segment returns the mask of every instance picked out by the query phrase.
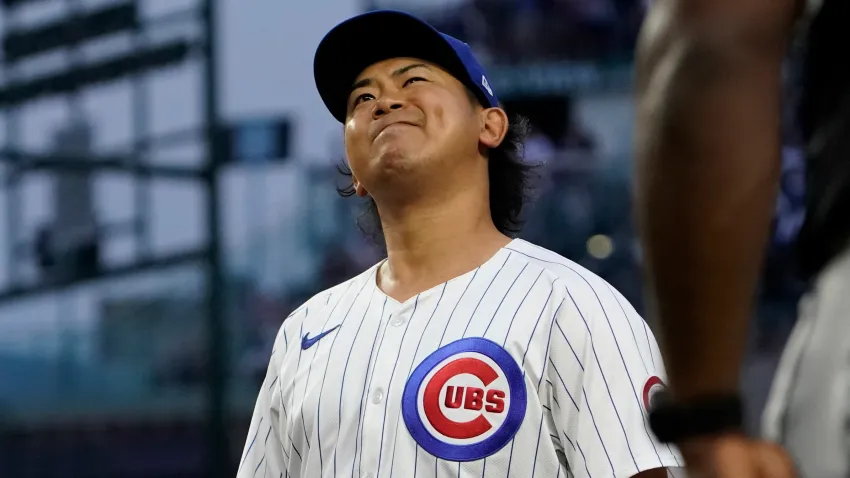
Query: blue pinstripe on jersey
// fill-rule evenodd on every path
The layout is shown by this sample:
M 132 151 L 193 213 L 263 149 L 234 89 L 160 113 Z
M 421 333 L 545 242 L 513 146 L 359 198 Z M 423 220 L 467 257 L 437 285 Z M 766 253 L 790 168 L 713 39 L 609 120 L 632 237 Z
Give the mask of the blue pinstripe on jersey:
M 445 292 L 446 284 L 443 284 L 437 304 L 435 306 L 427 321 L 423 332 L 420 336 L 415 350 L 413 354 L 413 359 L 406 375 L 409 377 L 415 363 L 417 355 L 421 346 L 422 340 L 441 302 Z M 398 430 L 401 428 L 400 423 L 401 416 L 398 416 L 396 422 L 396 430 L 394 442 L 397 443 Z M 392 478 L 394 468 L 393 466 L 395 458 L 395 448 L 394 446 L 391 461 L 390 477 Z
M 365 399 L 367 392 L 372 386 L 372 380 L 374 377 L 374 370 L 376 366 L 378 357 L 380 353 L 386 334 L 387 329 L 383 321 L 378 328 L 383 327 L 383 332 L 381 335 L 381 339 L 375 352 L 375 360 L 372 364 L 372 368 L 370 373 L 368 373 L 369 380 L 368 385 L 364 388 L 361 400 L 362 409 L 358 421 L 360 425 L 359 436 L 360 434 L 360 454 L 357 453 L 357 448 L 355 448 L 355 462 L 359 464 L 358 470 L 358 474 L 362 475 L 361 467 L 362 463 L 363 433 L 364 435 L 366 407 Z M 392 313 L 387 317 L 387 323 L 392 317 Z
M 591 421 L 595 430 L 601 446 L 611 467 L 612 474 L 617 474 L 615 469 L 609 453 L 600 432 L 591 407 L 587 397 L 586 391 L 583 386 L 581 395 L 584 401 L 587 406 L 587 410 L 591 419 Z
M 510 258 L 510 254 L 509 254 L 489 283 L 483 292 L 476 306 L 473 311 L 470 315 L 461 337 L 465 337 L 470 324 L 478 309 L 485 296 L 486 296 L 495 280 L 503 270 L 505 265 Z
M 482 336 L 486 336 L 489 329 L 493 322 L 501 307 L 504 303 L 505 298 L 509 295 L 517 281 L 520 278 L 527 267 L 526 263 L 514 279 L 508 289 L 502 297 L 496 309 L 490 319 L 487 326 L 481 335 Z M 470 323 L 472 319 L 470 316 Z
M 344 329 L 345 321 L 348 317 L 354 305 L 368 283 L 368 280 L 364 282 L 354 299 L 352 301 L 344 317 L 329 346 L 330 350 L 334 350 L 334 345 Z M 319 446 L 320 474 L 324 476 L 324 469 L 323 452 L 321 442 L 321 421 L 320 417 L 321 407 L 321 399 L 317 407 L 316 422 L 316 429 L 317 441 Z M 329 359 L 326 362 L 319 393 L 319 397 L 321 397 L 327 375 L 328 368 L 331 362 Z M 364 312 L 364 318 L 371 303 L 371 293 L 370 300 Z M 309 372 L 307 381 L 309 381 Z M 330 313 L 329 318 L 333 315 Z M 326 327 L 326 323 L 323 329 Z M 312 360 L 311 367 L 312 369 Z M 303 420 L 303 412 L 302 417 Z
M 632 380 L 631 375 L 628 370 L 624 357 L 615 333 L 610 321 L 608 314 L 605 310 L 604 306 L 598 295 L 596 290 L 584 276 L 584 275 L 569 265 L 563 262 L 551 261 L 540 258 L 530 254 L 522 253 L 518 251 L 513 251 L 523 254 L 532 259 L 560 266 L 565 268 L 582 280 L 588 287 L 591 291 L 603 313 L 605 319 L 615 343 L 616 347 L 625 371 L 630 381 Z M 652 446 L 660 465 L 664 465 L 655 445 L 651 437 L 648 427 L 645 421 L 643 424 L 645 432 L 650 439 Z M 628 438 L 620 416 L 619 411 L 617 411 L 617 416 L 627 442 L 628 447 L 636 468 L 639 469 L 633 453 L 632 453 Z M 632 388 L 637 407 L 642 409 L 642 405 L 636 391 Z M 608 389 L 609 394 L 611 393 L 600 364 L 600 371 Z M 582 319 L 589 333 L 590 330 L 582 313 Z M 642 361 L 643 359 L 640 350 L 636 342 L 636 348 Z M 616 406 L 612 396 L 611 401 L 612 405 L 616 411 Z M 622 310 L 624 318 L 628 321 L 627 315 L 625 314 L 625 310 Z M 594 354 L 598 363 L 598 357 L 596 354 L 595 348 L 593 348 Z M 612 293 L 616 301 L 619 303 L 619 299 Z M 610 285 L 606 284 L 609 289 L 610 292 Z M 629 325 L 628 329 L 631 329 L 630 323 Z M 593 343 L 592 338 L 591 340 L 591 346 Z M 541 249 L 541 251 L 548 252 L 546 251 Z M 572 301 L 575 305 L 575 300 Z M 678 465 L 678 459 L 676 459 L 677 463 Z M 646 326 L 644 322 L 644 327 Z
M 503 340 L 502 346 L 505 347 L 509 338 L 511 329 L 516 320 L 517 314 L 542 275 L 543 271 L 541 270 L 517 307 L 514 312 L 509 323 L 508 329 Z M 550 292 L 544 304 L 540 314 L 537 318 L 538 322 L 540 317 L 548 304 L 551 297 L 552 290 L 550 287 Z M 523 356 L 523 366 L 524 364 L 525 353 Z M 537 324 L 535 322 L 535 330 Z M 532 335 L 533 337 L 533 330 Z
M 383 401 L 384 408 L 383 420 L 381 430 L 380 446 L 379 451 L 378 464 L 375 478 L 378 478 L 381 469 L 380 467 L 383 451 L 384 432 L 386 423 L 387 411 L 388 406 L 387 401 Z M 414 301 L 413 311 L 411 313 L 411 317 L 407 320 L 401 341 L 403 342 L 415 314 L 418 305 L 419 295 L 417 295 Z M 389 391 L 392 381 L 394 377 L 399 358 L 402 350 L 400 349 L 393 366 L 387 389 Z
M 315 296 L 287 317 L 276 341 L 267 377 L 261 390 L 251 432 L 249 439 L 240 465 L 239 478 L 280 475 L 294 478 L 369 477 L 501 478 L 508 476 L 573 476 L 577 478 L 635 472 L 656 465 L 672 466 L 676 453 L 658 446 L 649 434 L 639 393 L 643 377 L 664 374 L 656 346 L 643 320 L 615 289 L 588 271 L 548 251 L 516 239 L 481 266 L 398 304 L 378 289 L 375 278 L 379 264 L 354 279 Z M 451 342 L 475 336 L 493 341 L 515 361 L 529 403 L 519 429 L 498 449 L 476 461 L 442 460 L 424 450 L 405 427 L 399 404 L 406 381 L 429 354 Z M 319 333 L 329 326 L 338 326 L 335 336 L 308 350 L 287 350 L 290 337 Z M 372 402 L 372 392 L 384 394 Z M 644 327 L 644 339 L 640 339 L 639 327 Z M 573 407 L 563 401 L 565 394 Z
M 549 328 L 548 339 L 546 343 L 546 348 L 544 352 L 544 362 L 546 357 L 548 357 L 552 339 L 552 334 L 555 327 L 556 320 L 559 312 L 564 303 L 563 299 L 559 304 L 554 313 L 550 322 Z M 539 394 L 541 384 L 545 376 L 545 366 L 538 380 L 537 387 L 537 391 Z M 533 338 L 533 334 L 529 337 L 529 342 L 526 347 L 526 351 L 523 356 L 523 363 L 525 362 L 525 358 L 527 354 L 531 344 L 531 339 Z
M 516 319 L 516 315 L 540 278 L 543 273 L 543 270 L 541 270 L 515 311 L 507 331 L 502 345 L 505 346 L 510 335 L 510 331 Z M 535 322 L 535 325 L 530 334 L 528 342 L 530 344 L 540 319 L 540 318 L 548 305 L 555 287 L 551 287 L 548 295 Z M 512 462 L 515 440 L 512 440 L 508 461 L 508 471 L 510 471 L 510 467 Z M 528 350 L 529 350 L 527 345 L 523 356 L 521 366 L 523 370 L 523 379 L 525 376 L 525 361 Z M 485 458 L 483 466 L 486 470 L 487 459 Z M 539 436 L 538 438 L 538 446 L 539 444 Z
M 313 352 L 308 367 L 308 371 L 304 386 L 304 392 L 302 396 L 306 395 L 309 384 L 312 371 L 313 359 L 319 352 L 323 343 L 319 343 L 317 347 L 312 347 Z M 341 294 L 339 299 L 328 314 L 325 321 L 322 326 L 321 330 L 326 330 L 328 322 L 330 321 L 339 305 L 346 296 L 347 291 L 355 282 L 349 282 L 345 292 Z M 300 413 L 305 440 L 308 450 L 310 449 L 310 441 L 308 436 L 304 413 L 304 401 L 302 401 L 301 413 Z M 356 295 L 352 302 L 352 306 L 357 297 Z M 329 303 L 330 298 L 329 296 L 328 301 Z
M 470 286 L 474 281 L 477 275 L 481 268 L 479 267 L 475 269 L 471 278 L 464 289 L 462 293 L 456 302 L 447 320 L 442 334 L 438 343 L 438 348 L 442 346 L 444 342 L 445 335 L 452 318 L 454 314 Z M 486 288 L 484 294 L 486 294 Z M 491 282 L 492 285 L 492 279 Z M 483 300 L 483 294 L 482 297 Z M 479 302 L 480 305 L 480 299 Z
M 358 417 L 358 423 L 355 429 L 355 451 L 354 449 L 355 460 L 352 460 L 352 477 L 354 472 L 354 466 L 357 461 L 358 443 L 362 446 L 362 419 L 365 412 L 365 405 L 364 403 L 367 389 L 371 386 L 371 374 L 367 373 L 365 377 L 368 377 L 369 383 L 368 387 L 364 377 L 364 385 L 361 395 Z M 381 319 L 378 324 L 366 368 L 368 372 L 372 363 L 373 352 L 375 357 L 377 357 L 377 353 L 380 349 L 381 344 L 379 343 L 377 349 L 376 348 L 377 338 L 384 322 L 383 318 L 387 300 L 385 296 L 380 317 Z M 357 437 L 358 431 L 359 429 L 360 441 L 358 442 Z M 381 338 L 381 343 L 383 342 L 383 334 Z
M 340 386 L 339 402 L 338 407 L 338 424 L 342 424 L 343 397 L 345 388 L 345 378 L 353 349 L 361 330 L 366 317 L 371 307 L 374 295 L 374 291 L 370 296 L 370 298 L 363 315 L 363 316 L 359 322 L 348 352 L 343 370 Z M 337 448 L 334 446 L 333 463 L 334 477 L 337 473 Z M 327 367 L 330 363 L 330 360 L 326 366 L 326 374 L 327 372 Z
M 535 473 L 537 464 L 537 457 L 539 452 L 540 444 L 540 438 L 542 433 L 544 418 L 545 417 L 541 414 L 539 427 L 538 432 L 537 443 L 535 447 L 535 457 L 533 461 L 532 471 L 530 477 L 530 478 L 534 478 Z M 510 474 L 510 464 L 508 467 L 508 474 Z

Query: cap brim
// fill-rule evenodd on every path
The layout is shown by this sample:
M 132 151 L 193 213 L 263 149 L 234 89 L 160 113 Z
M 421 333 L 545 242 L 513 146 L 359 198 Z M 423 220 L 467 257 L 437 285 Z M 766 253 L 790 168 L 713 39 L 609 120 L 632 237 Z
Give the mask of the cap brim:
M 352 86 L 358 75 L 366 68 L 376 63 L 390 58 L 407 57 L 418 58 L 440 66 L 464 83 L 469 82 L 467 71 L 456 52 L 440 32 L 416 17 L 399 11 L 384 10 L 366 13 L 345 21 L 331 30 L 320 43 L 314 58 L 314 77 L 318 91 L 327 108 L 338 121 L 345 122 L 348 98 Z

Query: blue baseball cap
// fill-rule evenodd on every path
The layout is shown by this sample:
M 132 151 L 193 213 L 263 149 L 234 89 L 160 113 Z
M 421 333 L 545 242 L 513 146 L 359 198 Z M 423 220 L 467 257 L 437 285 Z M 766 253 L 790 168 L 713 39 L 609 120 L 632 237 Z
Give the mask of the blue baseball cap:
M 466 43 L 440 32 L 423 20 L 404 12 L 392 10 L 378 10 L 356 16 L 337 25 L 320 42 L 314 58 L 314 77 L 319 94 L 332 115 L 340 122 L 345 122 L 348 98 L 353 84 L 359 74 L 368 67 L 378 62 L 392 58 L 411 57 L 434 63 L 447 71 L 472 91 L 484 107 L 498 107 L 499 103 L 485 72 Z

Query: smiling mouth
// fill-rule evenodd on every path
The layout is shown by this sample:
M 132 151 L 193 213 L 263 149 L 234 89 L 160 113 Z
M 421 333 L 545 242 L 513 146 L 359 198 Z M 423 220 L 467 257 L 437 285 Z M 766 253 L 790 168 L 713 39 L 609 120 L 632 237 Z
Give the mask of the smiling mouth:
M 383 131 L 385 131 L 390 128 L 397 126 L 403 126 L 408 127 L 415 126 L 411 124 L 406 122 L 396 122 L 398 123 L 393 123 L 385 127 Z
M 377 140 L 377 138 L 382 136 L 387 131 L 399 126 L 404 127 L 415 127 L 415 125 L 405 122 L 396 122 L 384 127 L 376 137 Z

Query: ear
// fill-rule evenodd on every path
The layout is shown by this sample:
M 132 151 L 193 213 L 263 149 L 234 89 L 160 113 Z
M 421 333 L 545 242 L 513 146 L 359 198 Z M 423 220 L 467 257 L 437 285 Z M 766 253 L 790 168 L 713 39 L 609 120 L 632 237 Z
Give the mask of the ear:
M 356 193 L 359 197 L 365 197 L 368 195 L 368 191 L 365 188 L 362 183 L 358 181 L 355 177 L 352 176 L 352 180 L 354 189 Z
M 489 108 L 481 111 L 481 129 L 479 135 L 479 142 L 484 146 L 488 148 L 496 148 L 502 143 L 509 127 L 509 122 L 505 111 L 500 108 Z

